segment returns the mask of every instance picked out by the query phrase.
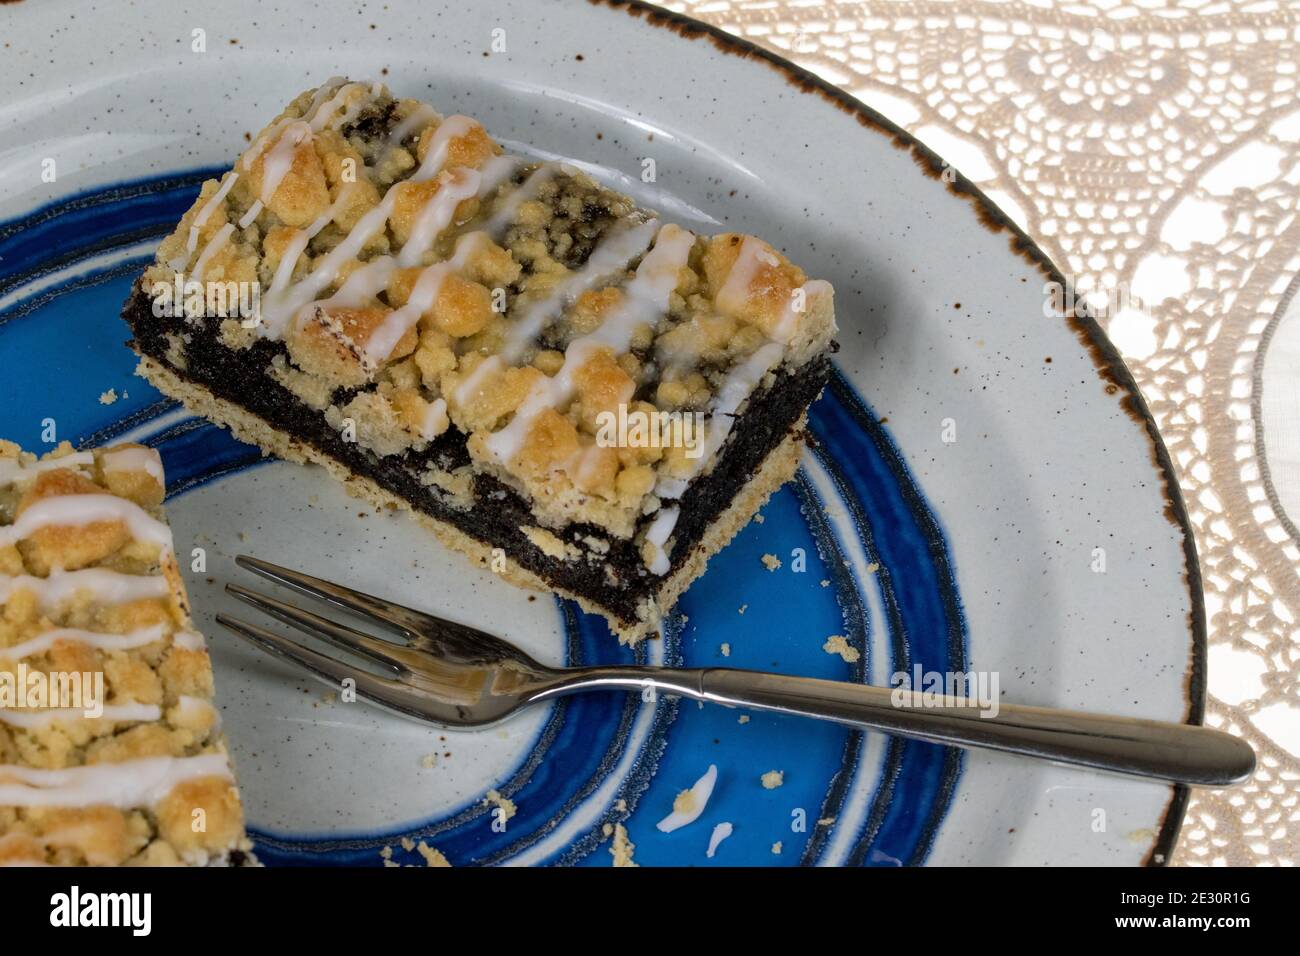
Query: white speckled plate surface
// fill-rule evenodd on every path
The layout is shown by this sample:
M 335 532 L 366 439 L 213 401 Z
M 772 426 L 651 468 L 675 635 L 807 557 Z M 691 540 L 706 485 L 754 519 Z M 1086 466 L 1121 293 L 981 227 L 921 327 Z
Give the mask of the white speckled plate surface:
M 205 172 L 229 165 L 246 140 L 296 94 L 336 74 L 382 79 L 399 93 L 475 116 L 510 147 L 575 159 L 667 216 L 698 228 L 758 232 L 837 290 L 840 372 L 811 415 L 816 445 L 797 481 L 783 489 L 682 600 L 686 619 L 638 656 L 697 665 L 725 663 L 881 683 L 903 668 L 996 672 L 1003 699 L 1167 719 L 1200 719 L 1203 638 L 1198 569 L 1165 453 L 1127 373 L 1094 324 L 1054 309 L 1052 267 L 938 159 L 844 95 L 748 46 L 645 8 L 561 0 L 550 2 L 87 3 L 29 1 L 0 7 L 0 354 L 6 370 L 0 434 L 38 448 L 44 418 L 77 444 L 130 436 L 163 450 L 178 548 L 204 547 L 210 561 L 188 584 L 213 651 L 220 700 L 260 853 L 267 862 L 378 863 L 380 849 L 410 835 L 439 848 L 455 863 L 610 863 L 604 825 L 625 822 L 641 863 L 1134 864 L 1161 857 L 1175 836 L 1184 796 L 1172 788 L 988 754 L 965 754 L 809 722 L 613 697 L 579 699 L 479 733 L 442 733 L 325 697 L 322 688 L 238 644 L 212 622 L 240 550 L 337 578 L 509 635 L 544 660 L 631 660 L 595 620 L 470 568 L 403 517 L 373 514 L 316 470 L 270 462 L 166 401 L 137 378 L 117 313 L 133 275 L 194 196 Z M 719 766 L 719 785 L 701 821 L 667 836 L 653 826 L 710 763 Z M 519 809 L 501 829 L 482 800 L 494 787 Z M 841 633 L 862 655 L 853 665 L 821 650 L 828 635 Z M 706 859 L 709 832 L 725 820 L 735 833 Z M 783 769 L 784 786 L 764 790 L 758 777 Z M 655 159 L 656 183 L 641 182 L 644 157 Z M 764 552 L 783 558 L 780 571 L 763 568 Z

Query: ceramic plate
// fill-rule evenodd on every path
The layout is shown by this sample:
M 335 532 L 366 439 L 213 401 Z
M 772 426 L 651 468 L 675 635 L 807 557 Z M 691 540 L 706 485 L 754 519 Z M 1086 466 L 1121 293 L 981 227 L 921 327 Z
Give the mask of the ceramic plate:
M 1165 450 L 1126 369 L 1094 323 L 1071 313 L 1062 275 L 997 210 L 931 152 L 855 101 L 766 52 L 650 7 L 580 2 L 270 2 L 97 4 L 48 1 L 4 6 L 0 71 L 0 352 L 4 365 L 1 433 L 34 449 L 52 437 L 81 445 L 130 438 L 161 449 L 178 547 L 206 563 L 188 579 L 199 622 L 210 636 L 220 699 L 260 857 L 268 863 L 377 864 L 386 845 L 399 862 L 421 862 L 400 840 L 425 840 L 457 864 L 611 864 L 606 824 L 625 823 L 640 864 L 1132 864 L 1163 859 L 1177 830 L 1186 794 L 1162 785 L 904 741 L 815 722 L 623 696 L 579 697 L 482 732 L 443 733 L 330 697 L 323 687 L 240 645 L 213 622 L 239 551 L 304 568 L 510 636 L 546 663 L 641 661 L 746 667 L 885 684 L 896 671 L 996 675 L 1001 699 L 1173 720 L 1200 720 L 1203 620 L 1194 550 Z M 136 377 L 118 312 L 133 277 L 196 194 L 291 97 L 335 74 L 382 79 L 398 92 L 478 117 L 508 147 L 572 159 L 675 220 L 703 230 L 739 229 L 769 237 L 810 273 L 835 283 L 841 333 L 836 376 L 810 415 L 815 442 L 799 473 L 691 587 L 665 637 L 632 651 L 617 646 L 600 620 L 472 569 L 403 517 L 372 513 L 317 470 L 272 461 L 178 408 Z M 718 767 L 718 785 L 700 821 L 666 836 L 654 826 L 710 764 Z M 493 788 L 518 808 L 504 826 L 483 799 Z M 822 650 L 832 634 L 859 652 L 853 663 Z M 735 832 L 707 858 L 709 835 L 723 821 Z M 783 770 L 783 786 L 764 789 L 760 775 Z

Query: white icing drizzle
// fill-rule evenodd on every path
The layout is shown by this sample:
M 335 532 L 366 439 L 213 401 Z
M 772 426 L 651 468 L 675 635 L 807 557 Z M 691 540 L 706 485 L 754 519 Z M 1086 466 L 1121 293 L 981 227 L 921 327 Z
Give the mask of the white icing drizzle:
M 658 230 L 658 220 L 652 219 L 635 226 L 621 228 L 596 246 L 581 269 L 569 275 L 547 297 L 525 308 L 522 314 L 514 318 L 500 351 L 481 362 L 455 389 L 454 396 L 460 402 L 466 401 L 483 382 L 488 375 L 504 368 L 506 364 L 518 361 L 540 332 L 571 303 L 601 280 L 624 268 L 630 260 L 646 250 Z
M 180 720 L 184 721 L 210 714 L 214 716 L 214 723 L 219 726 L 221 720 L 213 704 L 205 699 L 187 695 L 178 695 L 177 716 Z
M 428 406 L 420 431 L 421 437 L 427 440 L 434 438 L 446 431 L 450 424 L 449 418 L 447 414 L 447 406 L 444 398 L 438 397 Z
M 354 120 L 359 113 L 384 91 L 383 84 L 376 82 L 370 84 L 366 95 L 358 98 L 354 104 L 346 109 L 335 123 L 334 116 L 354 90 L 364 88 L 368 85 L 363 82 L 354 82 L 343 85 L 335 95 L 308 115 L 311 131 L 319 131 L 327 127 L 340 128 Z
M 517 216 L 520 208 L 524 203 L 535 198 L 542 185 L 555 177 L 555 168 L 548 164 L 540 166 L 516 189 L 507 196 L 497 211 L 482 226 L 483 231 L 495 239 L 501 236 Z
M 191 271 L 191 277 L 193 281 L 201 281 L 208 264 L 215 255 L 229 240 L 233 234 L 235 227 L 233 223 L 226 223 L 213 236 L 205 246 Z
M 209 199 L 196 215 L 193 221 L 188 234 L 185 256 L 169 261 L 172 268 L 178 271 L 183 269 L 196 249 L 201 228 L 220 204 L 224 202 L 225 198 L 239 177 L 238 173 L 232 170 L 224 178 L 219 188 Z
M 323 257 L 320 263 L 297 283 L 289 286 L 294 264 L 312 236 L 332 218 L 332 210 L 314 223 L 305 234 L 298 233 L 287 248 L 272 284 L 262 303 L 263 322 L 259 327 L 264 335 L 274 338 L 282 336 L 289 320 L 303 317 L 308 305 L 322 305 L 317 298 L 336 278 L 340 268 L 358 255 L 373 234 L 384 227 L 392 213 L 397 197 L 395 187 L 389 189 L 378 204 L 366 212 L 339 244 Z M 466 167 L 449 174 L 437 192 L 421 211 L 411 235 L 397 257 L 382 256 L 366 264 L 365 283 L 376 283 L 382 277 L 385 283 L 393 268 L 415 266 L 449 222 L 459 202 L 479 194 L 482 177 L 479 171 Z M 423 163 L 406 182 L 423 182 L 439 175 L 446 160 L 452 138 L 464 135 L 479 124 L 465 116 L 450 116 L 437 128 Z M 379 290 L 383 285 L 363 286 L 360 282 L 353 286 L 349 297 L 368 287 Z M 343 292 L 342 288 L 328 303 L 339 306 Z
M 313 125 L 299 120 L 287 124 L 268 153 L 264 162 L 261 186 L 258 197 L 263 204 L 269 205 L 279 186 L 291 168 L 297 147 L 312 137 Z
M 649 569 L 654 575 L 663 576 L 670 568 L 669 557 L 663 546 L 674 528 L 679 516 L 679 507 L 674 505 L 662 507 L 647 529 L 645 540 L 654 547 L 653 557 L 649 564 Z
M 396 258 L 398 266 L 406 268 L 418 265 L 426 252 L 431 248 L 438 235 L 450 224 L 457 207 L 462 201 L 476 197 L 479 193 L 481 175 L 477 169 L 461 168 L 446 175 L 435 195 L 422 208 L 407 240 Z
M 785 346 L 778 342 L 768 342 L 728 373 L 710 405 L 709 424 L 697 458 L 691 460 L 689 474 L 679 478 L 661 477 L 656 484 L 656 494 L 663 498 L 679 498 L 704 466 L 711 461 L 732 430 L 736 411 L 770 370 L 780 362 L 785 352 Z M 657 548 L 650 566 L 651 573 L 662 576 L 669 568 L 668 553 L 662 547 L 674 528 L 680 511 L 676 506 L 663 509 L 647 531 L 647 537 Z M 657 538 L 651 538 L 652 531 Z
M 188 650 L 199 651 L 206 649 L 206 643 L 201 633 L 188 629 L 183 629 L 176 632 L 172 638 L 173 646 Z
M 389 133 L 387 146 L 392 147 L 398 146 L 415 130 L 434 122 L 442 122 L 442 115 L 431 107 L 424 104 L 418 104 L 407 117 L 398 123 Z
M 302 118 L 298 120 L 288 117 L 278 120 L 263 132 L 244 155 L 239 163 L 247 170 L 251 168 L 255 161 L 289 124 L 298 121 L 312 121 L 328 97 L 347 82 L 345 78 L 336 76 L 329 79 L 316 90 L 310 103 Z
M 295 284 L 286 287 L 297 259 L 311 238 L 329 222 L 329 213 L 323 215 L 304 232 L 296 234 L 285 251 L 286 259 L 281 262 L 271 288 L 263 298 L 262 313 L 264 320 L 260 327 L 268 337 L 280 337 L 290 319 L 300 315 L 305 307 L 316 302 L 320 293 L 333 283 L 343 265 L 357 256 L 373 234 L 383 228 L 391 213 L 396 197 L 391 187 L 381 202 L 366 212 L 342 241 L 323 257 L 319 265 Z M 391 268 L 391 257 L 381 257 L 366 265 L 375 267 L 375 273 L 386 265 Z
M 693 460 L 694 473 L 698 472 L 712 457 L 725 441 L 732 429 L 736 412 L 769 371 L 780 362 L 784 355 L 785 349 L 781 343 L 769 342 L 758 349 L 744 361 L 733 368 L 725 378 L 710 406 L 709 428 L 703 441 L 701 455 Z
M 313 304 L 327 309 L 331 307 L 346 308 L 356 308 L 373 298 L 386 287 L 397 267 L 397 263 L 389 257 L 380 257 L 356 269 L 332 297 Z
M 445 280 L 449 275 L 464 269 L 482 237 L 481 232 L 466 233 L 458 239 L 453 258 L 433 264 L 420 271 L 406 304 L 388 314 L 363 345 L 361 351 L 363 360 L 376 365 L 390 354 L 402 337 L 435 303 Z M 383 281 L 375 290 L 365 290 L 371 296 L 386 285 L 393 266 L 392 258 L 382 257 L 371 264 L 376 266 L 389 265 L 388 271 L 384 275 Z
M 144 542 L 156 544 L 167 554 L 172 550 L 172 538 L 170 530 L 165 524 L 152 517 L 134 502 L 108 494 L 72 494 L 40 499 L 23 511 L 11 525 L 0 527 L 0 545 L 11 545 L 30 536 L 36 531 L 49 526 L 79 526 L 102 521 L 119 521 L 125 524 L 133 537 Z
M 733 825 L 729 822 L 725 821 L 716 825 L 712 831 L 706 852 L 706 858 L 713 858 L 718 847 L 722 842 L 733 834 L 734 830 Z
M 166 797 L 177 785 L 196 778 L 212 776 L 232 779 L 227 756 L 219 753 L 187 757 L 155 757 L 53 770 L 0 764 L 0 806 L 82 807 L 104 805 L 126 810 L 154 806 Z
M 42 578 L 25 575 L 0 575 L 0 603 L 7 602 L 13 593 L 19 590 L 29 590 L 34 593 L 43 608 L 52 608 L 84 589 L 100 604 L 119 604 L 142 599 L 167 597 L 172 591 L 169 582 L 161 575 L 134 575 L 98 568 L 64 571 L 55 567 L 47 578 Z
M 717 778 L 717 767 L 711 763 L 706 772 L 690 789 L 686 808 L 681 811 L 675 810 L 657 824 L 657 830 L 668 833 L 694 822 L 702 814 L 713 791 Z
M 753 236 L 745 236 L 740 249 L 723 285 L 719 290 L 714 302 L 720 311 L 733 312 L 743 308 L 748 298 L 754 278 L 761 265 L 779 266 L 780 261 L 768 244 Z
M 382 83 L 375 81 L 370 87 L 366 95 L 358 98 L 352 105 L 348 107 L 335 125 L 338 128 L 345 127 L 354 121 L 366 107 L 370 105 L 375 99 L 383 93 L 385 88 Z
M 271 148 L 264 162 L 262 182 L 258 197 L 238 222 L 239 228 L 248 228 L 270 201 L 292 166 L 294 152 L 301 143 L 311 141 L 313 134 L 329 126 L 337 128 L 349 123 L 384 90 L 382 83 L 372 83 L 366 96 L 360 98 L 335 121 L 335 115 L 351 91 L 364 87 L 365 83 L 345 83 L 342 78 L 335 77 L 317 89 L 307 110 L 301 118 L 285 118 L 278 121 L 265 131 L 245 154 L 240 163 L 246 170 L 251 169 L 258 157 Z
M 653 248 L 643 258 L 633 278 L 623 287 L 623 299 L 618 308 L 590 334 L 576 338 L 567 346 L 563 364 L 555 375 L 539 380 L 520 405 L 510 423 L 487 438 L 486 447 L 502 462 L 509 462 L 518 454 L 536 417 L 545 409 L 557 407 L 570 399 L 575 391 L 575 375 L 594 353 L 607 347 L 616 354 L 627 350 L 638 326 L 647 321 L 654 321 L 667 312 L 670 295 L 676 287 L 680 270 L 686 265 L 696 237 L 693 233 L 669 223 L 659 231 Z M 591 468 L 595 463 L 592 455 L 580 464 L 580 468 Z
M 256 219 L 264 207 L 264 205 L 259 198 L 253 202 L 245 213 L 238 221 L 239 228 L 244 229 L 248 228 Z
M 394 268 L 417 266 L 450 222 L 459 203 L 494 189 L 512 173 L 520 159 L 496 156 L 480 169 L 460 168 L 445 176 L 438 191 L 420 212 L 405 245 L 397 256 L 381 256 L 355 271 L 335 294 L 322 302 L 318 296 L 335 281 L 344 264 L 357 257 L 371 237 L 388 223 L 398 195 L 391 187 L 378 204 L 363 215 L 345 237 L 300 282 L 292 283 L 293 270 L 312 238 L 332 221 L 345 196 L 342 191 L 325 213 L 305 229 L 297 230 L 288 242 L 269 289 L 263 297 L 258 334 L 271 339 L 282 338 L 290 322 L 306 319 L 309 305 L 319 308 L 358 306 L 385 288 Z M 327 91 L 333 95 L 326 101 L 325 86 L 318 90 L 303 120 L 279 122 L 266 132 L 245 156 L 242 164 L 249 166 L 275 136 L 275 146 L 265 162 L 261 202 L 268 202 L 292 161 L 292 146 L 331 123 L 340 106 L 360 84 L 347 84 Z M 441 120 L 430 141 L 424 160 L 407 182 L 423 182 L 442 174 L 453 139 L 465 135 L 481 125 L 469 117 L 454 115 Z M 365 344 L 363 359 L 372 363 L 385 358 L 418 316 L 403 312 Z M 415 126 L 438 119 L 438 113 L 420 106 L 390 134 L 390 145 L 403 139 Z M 343 125 L 383 91 L 382 84 L 376 83 L 336 124 Z M 257 204 L 240 221 L 250 223 L 256 216 Z
M 489 194 L 514 174 L 524 160 L 517 156 L 504 155 L 492 157 L 478 169 L 478 198 L 482 199 Z
M 595 470 L 601 462 L 600 446 L 594 444 L 583 447 L 576 453 L 575 459 L 565 464 L 567 468 L 575 469 L 574 479 L 576 484 L 583 486 L 588 485 L 595 476 Z
M 463 137 L 481 125 L 476 120 L 463 115 L 457 114 L 448 117 L 437 127 L 427 149 L 425 157 L 416 171 L 408 181 L 413 182 L 422 182 L 433 178 L 445 165 L 452 139 Z
M 798 329 L 801 315 L 805 314 L 814 298 L 833 294 L 833 290 L 829 282 L 817 279 L 808 281 L 797 290 L 802 292 L 804 308 L 800 310 L 795 308 L 795 298 L 792 294 L 790 301 L 786 305 L 781 316 L 773 327 L 772 336 L 777 341 L 788 344 Z
M 259 333 L 268 338 L 279 338 L 283 333 L 287 321 L 303 307 L 315 299 L 316 295 L 332 282 L 343 261 L 342 257 L 335 261 L 332 272 L 312 287 L 306 292 L 301 292 L 304 284 L 329 264 L 329 255 L 325 258 L 320 266 L 296 285 L 291 285 L 292 275 L 298 261 L 311 239 L 327 226 L 333 219 L 348 193 L 346 186 L 328 209 L 305 229 L 296 230 L 287 242 L 270 287 L 263 297 L 261 309 L 262 322 L 258 326 Z M 370 217 L 381 207 L 376 207 L 363 216 L 345 239 L 347 243 L 362 227 L 368 230 L 354 246 L 359 251 L 376 227 Z
M 160 485 L 166 484 L 160 456 L 156 449 L 145 446 L 129 446 L 111 449 L 101 453 L 100 465 L 105 472 L 128 471 L 144 471 L 156 479 Z
M 66 468 L 88 467 L 94 464 L 94 455 L 89 452 L 80 452 L 56 458 L 48 458 L 33 462 L 25 463 L 17 458 L 0 458 L 0 486 L 4 486 L 32 480 L 42 472 Z
M 127 650 L 147 645 L 162 639 L 166 632 L 165 626 L 161 624 L 134 630 L 125 634 L 116 634 L 97 632 L 75 628 L 55 628 L 41 633 L 21 643 L 5 648 L 0 648 L 0 659 L 17 660 L 42 654 L 50 650 L 59 641 L 80 643 L 100 650 Z
M 364 83 L 345 83 L 327 102 L 314 104 L 300 120 L 290 120 L 283 124 L 261 168 L 261 189 L 257 198 L 262 205 L 267 207 L 294 163 L 294 154 L 302 144 L 311 142 L 313 135 L 328 127 L 338 129 L 349 124 L 383 92 L 383 84 L 375 82 L 371 84 L 365 96 L 360 96 L 335 119 L 335 115 L 353 92 L 365 87 Z
M 161 719 L 161 709 L 156 705 L 129 703 L 116 705 L 104 705 L 99 716 L 89 716 L 84 710 L 76 708 L 56 708 L 41 710 L 20 711 L 0 709 L 0 722 L 26 729 L 43 728 L 55 723 L 69 723 L 83 719 L 116 722 L 153 722 Z
M 758 272 L 762 266 L 775 267 L 780 266 L 780 259 L 768 244 L 753 236 L 746 236 L 724 283 L 716 297 L 715 303 L 722 312 L 735 312 L 744 308 Z M 802 292 L 803 310 L 795 309 L 796 297 L 792 295 L 772 329 L 771 338 L 782 343 L 788 343 L 798 329 L 800 314 L 812 299 L 832 292 L 830 284 L 823 280 L 809 280 L 796 291 Z

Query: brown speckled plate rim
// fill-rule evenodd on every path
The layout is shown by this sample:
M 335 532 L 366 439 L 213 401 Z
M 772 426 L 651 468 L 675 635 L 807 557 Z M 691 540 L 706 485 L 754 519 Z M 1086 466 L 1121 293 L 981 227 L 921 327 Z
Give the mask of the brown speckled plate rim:
M 638 0 L 587 0 L 590 4 L 622 11 L 652 26 L 662 28 L 688 40 L 707 39 L 720 52 L 759 62 L 781 73 L 791 86 L 805 94 L 819 96 L 865 126 L 889 137 L 896 148 L 909 150 L 922 172 L 943 183 L 942 171 L 950 168 L 956 177 L 945 183 L 952 194 L 968 201 L 981 222 L 992 232 L 1006 232 L 1012 252 L 1024 258 L 1064 290 L 1072 285 L 1039 246 L 976 186 L 922 142 L 861 101 L 809 71 L 764 48 L 702 21 Z M 1122 404 L 1129 416 L 1146 431 L 1154 465 L 1164 479 L 1167 519 L 1182 532 L 1186 583 L 1190 605 L 1187 617 L 1192 646 L 1185 671 L 1186 723 L 1201 724 L 1204 718 L 1207 639 L 1201 572 L 1192 529 L 1171 460 L 1154 419 L 1121 355 L 1093 316 L 1082 305 L 1066 312 L 1065 319 L 1092 357 L 1098 372 L 1112 392 L 1123 392 Z M 1170 860 L 1191 793 L 1186 785 L 1172 785 L 1160 828 L 1144 861 L 1146 865 L 1164 866 Z M 1071 294 L 1064 301 L 1078 301 Z

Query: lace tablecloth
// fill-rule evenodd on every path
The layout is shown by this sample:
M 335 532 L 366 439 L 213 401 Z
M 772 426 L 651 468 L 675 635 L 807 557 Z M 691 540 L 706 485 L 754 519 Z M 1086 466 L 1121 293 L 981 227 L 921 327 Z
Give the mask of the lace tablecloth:
M 1291 282 L 1300 271 L 1300 95 L 1300 7 L 1277 0 L 1024 0 L 706 0 L 663 4 L 773 49 L 852 93 L 922 139 L 989 194 L 1107 314 L 1104 323 L 1142 388 L 1179 472 L 1203 567 L 1210 642 L 1207 723 L 1247 737 L 1260 757 L 1259 771 L 1244 788 L 1194 794 L 1173 861 L 1177 864 L 1294 864 L 1300 861 L 1300 385 L 1300 298 Z

